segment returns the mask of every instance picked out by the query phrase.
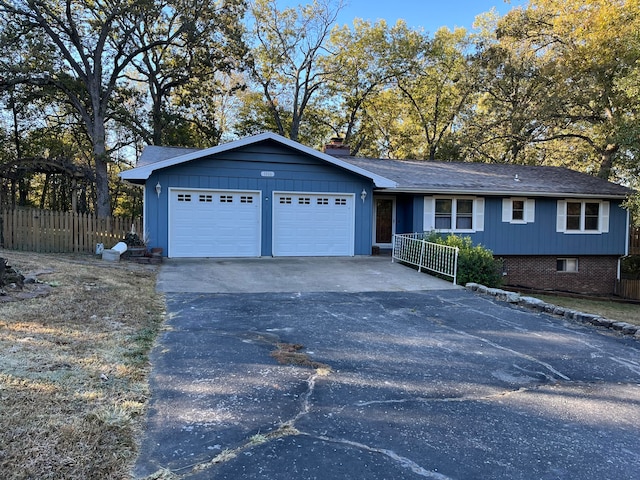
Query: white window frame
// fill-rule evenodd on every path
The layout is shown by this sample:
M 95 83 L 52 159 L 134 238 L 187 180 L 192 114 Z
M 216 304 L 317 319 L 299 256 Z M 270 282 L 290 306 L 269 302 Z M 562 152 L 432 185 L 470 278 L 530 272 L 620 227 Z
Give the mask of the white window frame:
M 565 199 L 557 201 L 557 220 L 556 231 L 560 233 L 569 234 L 601 234 L 609 232 L 609 221 L 610 203 L 607 201 L 588 199 Z M 567 203 L 581 203 L 580 225 L 580 229 L 567 229 Z M 595 203 L 599 204 L 598 221 L 598 230 L 585 230 L 586 203 Z
M 428 231 L 459 233 L 472 233 L 484 231 L 484 207 L 485 199 L 483 198 L 468 196 L 424 196 L 424 203 L 423 230 Z M 448 229 L 435 229 L 435 223 L 436 216 L 435 213 L 435 207 L 436 199 L 444 199 L 452 201 L 452 228 Z M 457 212 L 457 200 L 472 200 L 472 229 L 459 229 L 455 228 Z
M 504 198 L 502 205 L 502 222 L 513 224 L 520 224 L 535 223 L 535 199 L 531 199 L 522 197 L 511 197 L 509 198 Z M 513 205 L 515 201 L 519 201 L 523 202 L 524 210 L 523 215 L 523 219 L 513 219 Z
M 562 262 L 564 267 L 563 269 L 555 269 L 559 273 L 579 273 L 579 259 L 576 257 L 560 257 L 562 258 L 557 258 L 556 263 Z M 569 266 L 574 267 L 570 269 Z

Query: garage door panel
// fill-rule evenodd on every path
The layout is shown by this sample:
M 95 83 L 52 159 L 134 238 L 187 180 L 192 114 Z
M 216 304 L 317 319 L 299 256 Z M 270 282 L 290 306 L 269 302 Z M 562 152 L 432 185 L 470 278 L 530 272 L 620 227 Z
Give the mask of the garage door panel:
M 260 233 L 261 235 L 259 193 L 251 192 L 200 190 L 184 190 L 172 189 L 170 193 L 170 228 L 169 255 L 173 257 L 235 257 L 260 256 Z
M 274 193 L 273 240 L 274 256 L 346 256 L 353 255 L 354 231 L 354 208 L 353 195 L 343 194 L 302 194 L 291 192 Z

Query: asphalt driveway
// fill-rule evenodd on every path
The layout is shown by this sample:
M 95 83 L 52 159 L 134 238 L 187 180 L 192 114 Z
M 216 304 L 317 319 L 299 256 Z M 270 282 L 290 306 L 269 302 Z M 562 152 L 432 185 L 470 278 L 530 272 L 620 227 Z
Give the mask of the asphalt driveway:
M 153 354 L 152 397 L 146 433 L 135 470 L 136 479 L 161 473 L 163 478 L 208 479 L 540 479 L 638 479 L 640 470 L 640 344 L 636 340 L 498 302 L 440 282 L 431 289 L 392 288 L 318 291 L 318 287 L 293 289 L 247 293 L 206 293 L 212 284 L 226 285 L 222 274 L 239 277 L 261 270 L 261 284 L 282 285 L 275 274 L 279 269 L 246 268 L 247 262 L 230 260 L 225 269 L 213 267 L 201 276 L 208 285 L 191 291 L 166 293 L 169 321 Z M 355 278 L 378 268 L 381 275 L 417 273 L 383 259 L 374 259 L 372 264 L 359 259 L 348 266 Z M 190 272 L 190 263 L 172 262 L 163 267 L 158 287 L 169 273 Z M 320 260 L 304 262 L 307 278 L 322 269 Z M 359 281 L 346 277 L 342 283 L 354 285 Z

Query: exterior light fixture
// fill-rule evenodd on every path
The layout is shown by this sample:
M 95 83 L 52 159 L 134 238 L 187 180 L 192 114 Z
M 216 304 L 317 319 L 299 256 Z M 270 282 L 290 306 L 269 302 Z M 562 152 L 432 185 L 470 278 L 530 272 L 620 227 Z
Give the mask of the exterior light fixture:
M 361 198 L 363 203 L 364 203 L 367 196 L 367 192 L 363 187 L 362 193 L 361 191 L 360 198 Z
M 155 190 L 157 194 L 158 198 L 159 198 L 162 189 L 161 185 L 158 180 L 158 182 L 155 187 Z

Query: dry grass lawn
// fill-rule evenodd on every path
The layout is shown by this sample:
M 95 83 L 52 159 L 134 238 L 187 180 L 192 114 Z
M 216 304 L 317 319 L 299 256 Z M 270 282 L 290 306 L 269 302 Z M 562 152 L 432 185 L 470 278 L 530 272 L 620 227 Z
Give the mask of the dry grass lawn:
M 596 314 L 608 319 L 625 322 L 636 325 L 640 325 L 640 305 L 636 303 L 626 303 L 594 298 L 595 299 L 576 298 L 563 296 L 534 294 L 534 296 L 548 303 L 580 311 L 587 313 Z
M 126 262 L 108 263 L 90 255 L 40 254 L 0 250 L 0 256 L 8 259 L 10 265 L 24 273 L 46 270 L 51 273 L 38 275 L 38 280 L 52 286 L 48 296 L 0 304 L 0 470 L 2 479 L 125 479 L 136 454 L 136 444 L 149 394 L 147 379 L 149 368 L 147 354 L 161 325 L 164 307 L 161 297 L 155 293 L 155 268 Z

